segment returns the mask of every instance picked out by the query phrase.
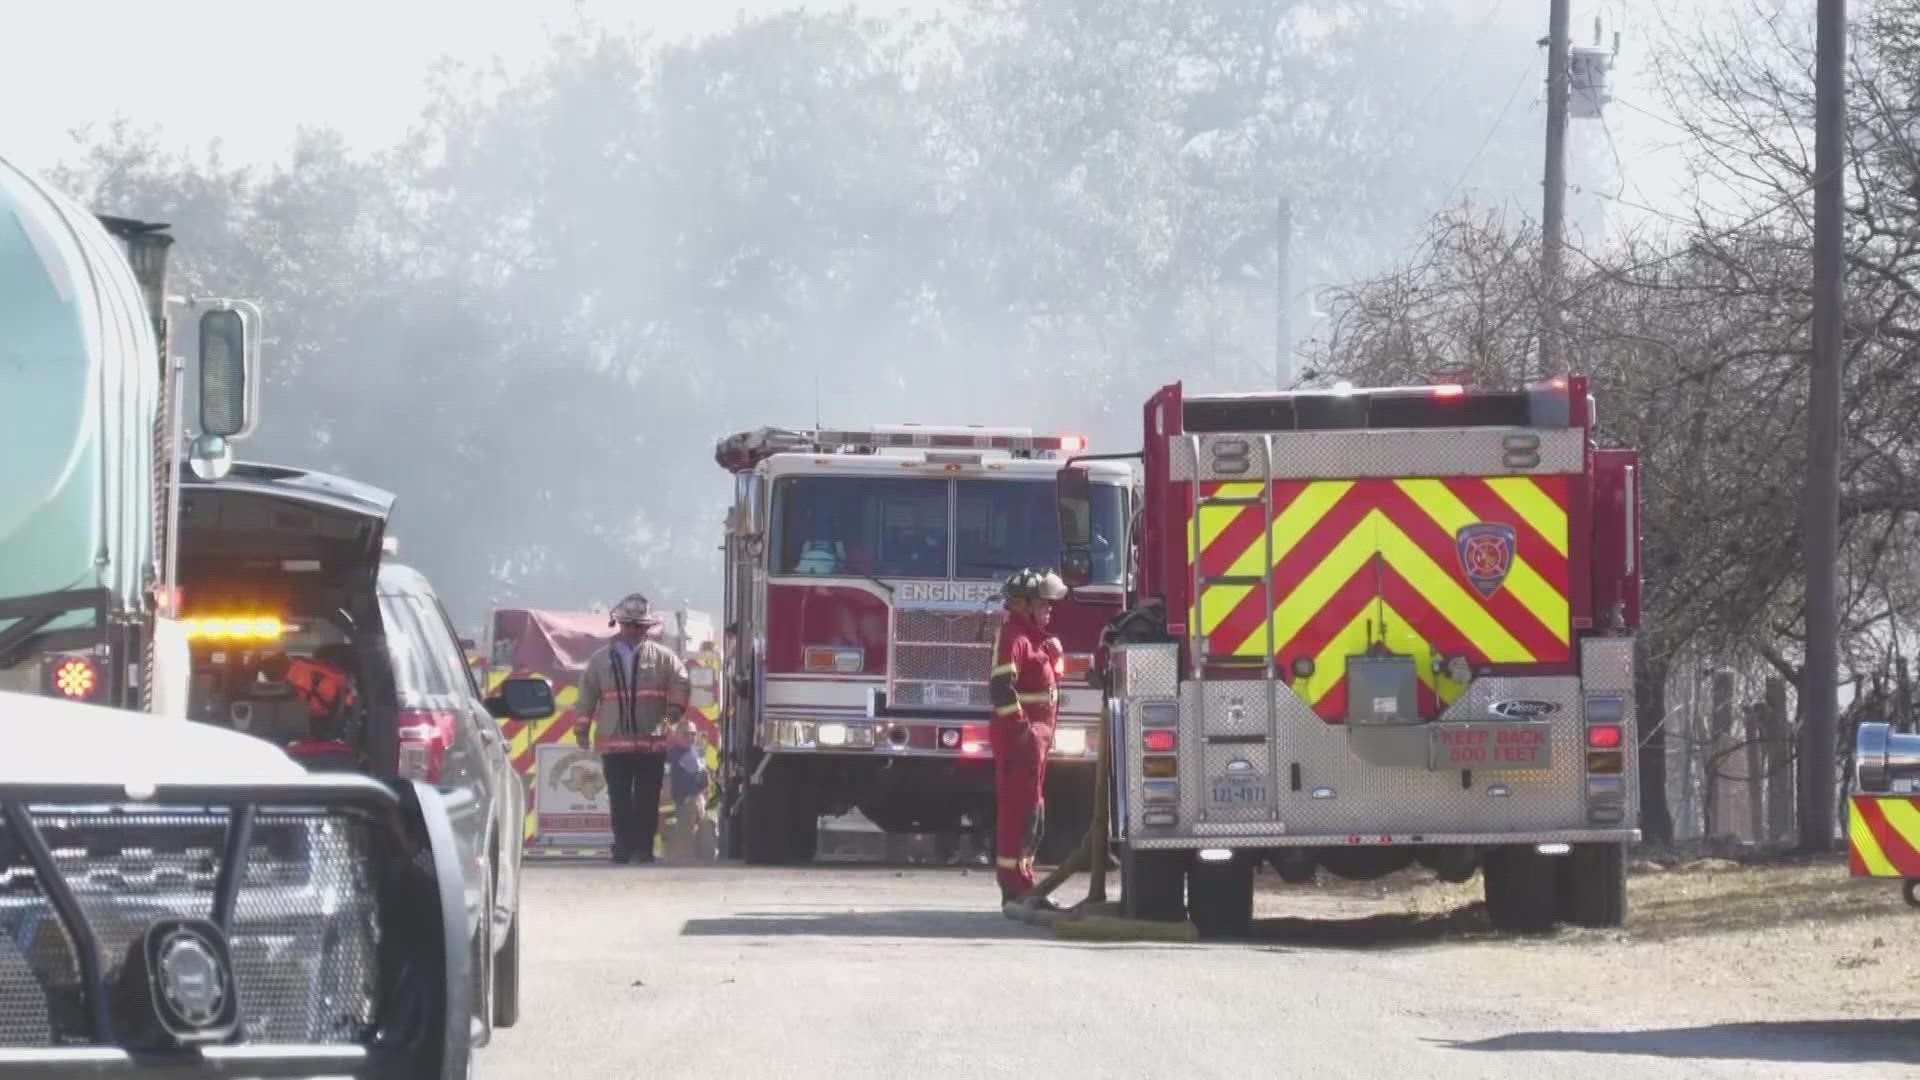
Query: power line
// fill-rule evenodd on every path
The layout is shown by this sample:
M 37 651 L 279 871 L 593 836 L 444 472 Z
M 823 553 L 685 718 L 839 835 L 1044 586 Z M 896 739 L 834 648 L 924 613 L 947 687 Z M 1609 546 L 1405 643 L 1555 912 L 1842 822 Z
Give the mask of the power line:
M 1628 175 L 1627 169 L 1603 110 L 1599 115 L 1605 138 L 1620 177 L 1620 190 L 1611 195 L 1601 194 L 1604 199 L 1632 206 L 1620 197 L 1630 185 L 1643 203 L 1653 202 L 1648 195 Z M 1643 205 L 1636 208 L 1647 210 L 1663 217 L 1668 216 Z
M 1751 227 L 1812 191 L 1819 181 L 1818 176 L 1793 191 L 1771 202 L 1755 213 L 1731 225 L 1696 236 L 1692 242 L 1668 253 L 1608 271 L 1617 275 L 1629 274 L 1662 266 L 1688 256 L 1698 244 L 1716 242 L 1726 239 Z M 1597 268 L 1601 265 L 1590 256 L 1586 256 Z M 1687 224 L 1704 224 L 1700 222 L 1687 222 Z
M 1498 133 L 1519 93 L 1535 70 L 1535 65 L 1530 63 L 1522 72 L 1488 132 L 1459 175 L 1443 196 L 1442 203 L 1448 201 L 1461 186 Z

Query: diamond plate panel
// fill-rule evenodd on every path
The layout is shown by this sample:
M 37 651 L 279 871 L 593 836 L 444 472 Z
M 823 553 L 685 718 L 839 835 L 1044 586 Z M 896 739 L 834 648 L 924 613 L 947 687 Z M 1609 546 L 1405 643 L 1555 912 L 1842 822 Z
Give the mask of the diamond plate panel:
M 1171 697 L 1179 693 L 1179 648 L 1176 643 L 1119 645 L 1111 651 L 1116 674 L 1116 692 L 1124 697 L 1158 696 Z
M 1590 692 L 1634 694 L 1634 638 L 1587 638 L 1581 644 L 1581 666 L 1582 676 Z
M 1580 709 L 1582 683 L 1574 677 L 1520 677 L 1477 679 L 1445 713 L 1447 720 L 1489 719 L 1491 704 L 1504 698 L 1549 701 L 1560 707 L 1550 716 L 1552 764 L 1544 770 L 1463 772 L 1376 766 L 1360 759 L 1349 749 L 1346 726 L 1325 723 L 1281 683 L 1188 683 L 1181 686 L 1180 820 L 1174 829 L 1146 827 L 1140 819 L 1141 700 L 1126 701 L 1129 835 L 1144 841 L 1213 833 L 1243 824 L 1213 812 L 1207 782 L 1233 756 L 1244 758 L 1265 778 L 1276 818 L 1252 835 L 1342 839 L 1356 835 L 1390 835 L 1411 838 L 1445 835 L 1592 834 L 1585 817 L 1584 724 Z M 1206 744 L 1200 731 L 1203 701 L 1238 691 L 1244 711 L 1231 734 L 1267 733 L 1269 744 Z M 1301 790 L 1291 790 L 1291 768 L 1300 766 Z M 1270 699 L 1255 688 L 1272 685 Z
M 1267 742 L 1239 744 L 1205 743 L 1195 756 L 1200 759 L 1201 771 L 1194 779 L 1196 811 L 1195 824 L 1210 826 L 1260 822 L 1270 826 L 1276 819 L 1277 779 L 1273 774 L 1271 750 Z
M 1206 736 L 1241 736 L 1268 733 L 1271 708 L 1267 700 L 1276 684 L 1261 680 L 1217 680 L 1199 682 L 1202 726 L 1201 733 Z
M 1581 429 L 1474 428 L 1448 429 L 1278 432 L 1265 435 L 1221 434 L 1170 437 L 1171 478 L 1176 481 L 1257 481 L 1263 479 L 1257 468 L 1262 440 L 1270 440 L 1274 478 L 1327 479 L 1371 477 L 1422 477 L 1577 474 L 1585 468 L 1585 435 Z M 1251 443 L 1250 453 L 1242 453 L 1242 444 Z M 1527 447 L 1526 453 L 1514 454 L 1515 447 Z

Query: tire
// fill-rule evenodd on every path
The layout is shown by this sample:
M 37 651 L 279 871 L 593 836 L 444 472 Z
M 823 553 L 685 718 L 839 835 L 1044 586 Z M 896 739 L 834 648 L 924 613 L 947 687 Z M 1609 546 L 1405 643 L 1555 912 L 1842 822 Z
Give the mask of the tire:
M 1187 856 L 1176 852 L 1141 852 L 1128 847 L 1121 854 L 1122 899 L 1125 912 L 1129 917 L 1154 921 L 1179 922 L 1186 918 L 1185 888 Z
M 1491 850 L 1483 858 L 1482 873 L 1488 916 L 1494 929 L 1507 932 L 1536 933 L 1550 931 L 1554 927 L 1557 903 L 1557 867 L 1553 860 L 1528 847 L 1504 847 Z
M 1575 844 L 1567 856 L 1558 860 L 1558 915 L 1563 921 L 1585 928 L 1617 928 L 1625 925 L 1627 908 L 1627 849 L 1624 843 Z
M 1244 938 L 1251 932 L 1255 860 L 1245 855 L 1238 855 L 1225 862 L 1193 861 L 1187 869 L 1188 904 L 1190 916 L 1200 937 L 1207 939 Z
M 793 829 L 790 817 L 790 803 L 783 782 L 783 770 L 778 768 L 779 762 L 772 762 L 761 777 L 761 783 L 748 785 L 741 811 L 744 824 L 743 844 L 745 860 L 749 865 L 778 866 L 789 861 Z
M 513 1028 L 518 1022 L 520 1010 L 519 1001 L 520 963 L 519 913 L 517 907 L 505 941 L 494 958 L 493 979 L 493 1024 L 496 1029 Z

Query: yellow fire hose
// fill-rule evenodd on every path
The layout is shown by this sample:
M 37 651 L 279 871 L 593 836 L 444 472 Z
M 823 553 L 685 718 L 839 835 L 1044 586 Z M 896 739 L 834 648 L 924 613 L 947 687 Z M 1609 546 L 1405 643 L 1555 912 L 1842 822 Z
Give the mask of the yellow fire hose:
M 1119 904 L 1108 903 L 1106 886 L 1111 766 L 1111 738 L 1099 739 L 1091 825 L 1074 852 L 1021 899 L 1005 904 L 1003 910 L 1008 919 L 1049 928 L 1059 937 L 1072 940 L 1196 942 L 1196 928 L 1189 922 L 1168 922 L 1121 917 Z M 1064 910 L 1049 910 L 1035 906 L 1035 901 L 1048 896 L 1081 871 L 1090 875 L 1088 896 L 1082 902 Z

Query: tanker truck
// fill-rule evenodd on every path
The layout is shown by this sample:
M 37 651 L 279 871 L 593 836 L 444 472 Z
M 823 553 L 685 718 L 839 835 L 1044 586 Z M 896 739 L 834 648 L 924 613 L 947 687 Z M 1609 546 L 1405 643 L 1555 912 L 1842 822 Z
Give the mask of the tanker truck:
M 0 157 L 0 436 L 7 481 L 0 489 L 0 689 L 179 715 L 186 706 L 190 650 L 176 615 L 182 444 L 188 436 L 181 408 L 186 369 L 168 354 L 167 265 L 172 238 L 166 225 L 92 214 L 35 176 Z M 193 390 L 197 424 L 187 455 L 196 474 L 215 479 L 232 466 L 230 443 L 250 433 L 257 408 L 257 310 L 243 301 L 199 301 L 199 347 Z

